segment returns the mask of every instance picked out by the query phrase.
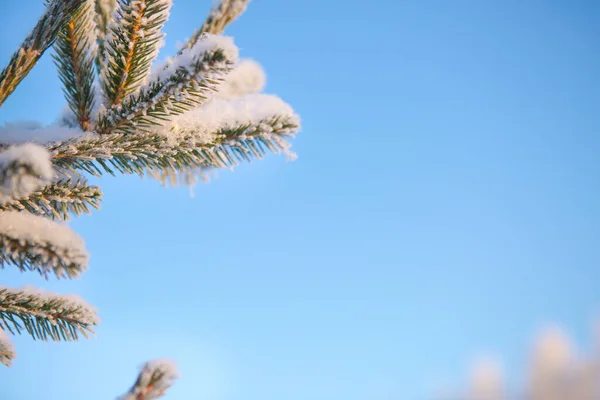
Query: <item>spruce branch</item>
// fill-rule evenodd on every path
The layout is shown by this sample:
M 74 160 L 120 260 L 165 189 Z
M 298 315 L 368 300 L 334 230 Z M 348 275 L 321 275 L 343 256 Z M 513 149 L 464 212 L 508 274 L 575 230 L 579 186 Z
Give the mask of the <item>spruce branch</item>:
M 178 376 L 177 368 L 174 362 L 162 359 L 164 360 L 156 360 L 148 362 L 143 366 L 134 384 L 131 388 L 125 395 L 121 396 L 118 400 L 152 400 L 162 397 L 168 388 L 171 387 L 174 381 Z
M 101 66 L 104 62 L 105 44 L 109 31 L 109 27 L 113 21 L 113 13 L 117 5 L 117 0 L 95 0 L 95 17 L 97 41 L 97 52 L 95 60 L 98 73 L 101 73 Z
M 102 192 L 98 186 L 88 186 L 84 180 L 59 180 L 48 185 L 34 192 L 28 196 L 0 205 L 0 210 L 17 211 L 25 212 L 57 220 L 68 220 L 71 215 L 91 214 L 91 208 L 99 209 L 102 198 Z
M 203 34 L 209 33 L 212 34 L 222 34 L 227 26 L 244 12 L 250 0 L 220 0 L 218 4 L 212 9 L 202 26 L 196 30 L 180 51 L 181 52 L 187 48 L 193 47 Z
M 6 202 L 13 201 L 29 195 L 51 180 L 53 176 L 53 170 L 48 151 L 39 145 L 28 143 L 21 145 L 13 146 L 9 147 L 0 153 L 0 205 Z
M 2 329 L 0 329 L 0 363 L 4 364 L 5 366 L 10 367 L 13 361 L 16 357 L 14 346 L 10 340 L 8 334 Z
M 96 43 L 93 16 L 94 11 L 92 0 L 86 0 L 60 33 L 54 46 L 56 51 L 53 57 L 58 70 L 60 80 L 63 84 L 63 90 L 68 104 L 82 130 L 87 131 L 91 130 L 91 114 L 94 107 L 94 55 Z
M 106 100 L 106 106 L 111 107 L 119 104 L 130 95 L 136 93 L 147 77 L 150 71 L 151 64 L 158 52 L 163 36 L 161 30 L 168 17 L 171 4 L 171 0 L 118 0 L 115 17 L 109 28 L 110 33 L 105 42 L 104 61 L 102 68 L 101 84 Z
M 0 287 L 0 328 L 13 334 L 20 334 L 24 331 L 32 336 L 34 340 L 73 341 L 78 340 L 80 334 L 87 338 L 89 333 L 93 333 L 92 327 L 99 322 L 95 309 L 78 296 L 74 295 L 60 295 L 43 292 L 35 288 L 16 289 Z
M 31 32 L 11 58 L 8 65 L 0 74 L 0 106 L 26 76 L 42 55 L 55 41 L 58 34 L 69 20 L 74 12 L 82 5 L 85 0 L 51 0 L 47 3 L 45 12 Z
M 170 124 L 145 133 L 100 135 L 90 134 L 49 147 L 56 167 L 68 174 L 81 170 L 96 176 L 106 172 L 113 174 L 115 170 L 121 173 L 154 174 L 158 171 L 185 171 L 191 169 L 196 171 L 203 168 L 222 168 L 233 167 L 240 162 L 262 157 L 267 150 L 277 153 L 284 153 L 293 159 L 287 139 L 294 137 L 299 128 L 299 118 L 288 105 L 275 96 L 253 95 L 230 101 L 216 99 L 204 106 L 174 118 Z
M 164 124 L 174 116 L 204 104 L 217 89 L 223 78 L 232 68 L 233 63 L 237 60 L 237 49 L 230 38 L 211 36 L 207 35 L 192 48 L 177 56 L 168 62 L 167 66 L 153 75 L 148 85 L 144 87 L 136 94 L 129 97 L 101 114 L 98 119 L 98 134 L 147 132 L 152 128 Z
M 82 239 L 67 226 L 58 224 L 42 217 L 21 212 L 11 211 L 2 211 L 0 215 L 0 268 L 4 268 L 9 265 L 15 266 L 22 271 L 36 271 L 46 278 L 52 273 L 58 278 L 74 278 L 80 275 L 86 269 L 89 257 Z

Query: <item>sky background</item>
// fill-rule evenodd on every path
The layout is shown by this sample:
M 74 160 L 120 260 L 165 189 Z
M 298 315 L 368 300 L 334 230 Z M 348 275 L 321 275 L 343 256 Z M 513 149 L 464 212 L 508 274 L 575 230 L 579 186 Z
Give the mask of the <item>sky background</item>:
M 102 319 L 96 339 L 75 343 L 42 343 L 25 336 L 14 339 L 19 359 L 0 374 L 0 398 L 14 400 L 87 400 L 114 399 L 132 385 L 138 366 L 148 359 L 167 357 L 178 361 L 181 377 L 164 400 L 426 400 L 439 389 L 463 387 L 473 358 L 485 354 L 498 358 L 515 382 L 523 370 L 533 337 L 543 327 L 555 323 L 565 327 L 583 351 L 592 349 L 592 320 L 600 314 L 600 49 L 600 2 L 590 0 L 416 1 L 253 0 L 246 13 L 228 29 L 244 56 L 260 61 L 269 76 L 266 92 L 280 95 L 302 116 L 303 130 L 293 145 L 300 158 L 291 164 L 280 155 L 222 172 L 209 184 L 196 187 L 193 199 L 186 188 L 164 189 L 157 183 L 132 176 L 100 179 L 105 199 L 101 210 L 74 220 L 71 225 L 85 240 L 92 257 L 90 270 L 79 280 L 57 282 L 10 270 L 2 271 L 0 283 L 12 286 L 33 284 L 62 293 L 77 293 L 99 308 Z M 0 110 L 0 122 L 29 119 L 51 123 L 65 104 L 51 59 L 47 54 Z M 0 59 L 4 65 L 42 12 L 41 0 L 3 1 L 0 16 Z M 175 0 L 162 57 L 170 54 L 203 21 L 211 1 Z

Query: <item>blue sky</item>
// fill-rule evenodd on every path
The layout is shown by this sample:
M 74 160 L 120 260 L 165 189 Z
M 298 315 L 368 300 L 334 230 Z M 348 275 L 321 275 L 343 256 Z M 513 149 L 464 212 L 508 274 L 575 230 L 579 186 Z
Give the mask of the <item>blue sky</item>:
M 0 398 L 22 400 L 45 398 L 98 400 L 115 398 L 132 384 L 138 366 L 147 359 L 167 357 L 177 360 L 182 376 L 165 399 L 256 400 L 427 400 L 438 388 L 462 388 L 472 359 L 481 354 L 497 356 L 514 377 L 522 371 L 532 337 L 541 328 L 554 322 L 565 327 L 584 350 L 592 347 L 591 322 L 600 313 L 600 135 L 600 3 L 592 1 L 433 1 L 301 1 L 253 0 L 246 14 L 228 29 L 244 55 L 260 61 L 268 73 L 267 90 L 290 102 L 303 119 L 303 131 L 293 145 L 300 158 L 291 164 L 278 155 L 220 174 L 210 184 L 197 187 L 193 199 L 186 188 L 167 189 L 136 177 L 101 178 L 105 199 L 102 210 L 74 220 L 71 226 L 83 236 L 92 255 L 91 268 L 79 281 L 45 281 L 32 274 L 2 271 L 2 284 L 17 286 L 27 283 L 66 293 L 78 293 L 99 308 L 103 320 L 96 339 L 77 343 L 37 343 L 26 337 L 15 338 L 19 359 L 0 375 Z M 64 104 L 51 59 L 47 55 L 0 110 L 0 122 L 22 119 L 52 121 Z M 41 0 L 23 0 L 2 4 L 0 58 L 5 63 L 41 13 Z M 175 0 L 163 55 L 168 55 L 204 18 L 210 1 Z

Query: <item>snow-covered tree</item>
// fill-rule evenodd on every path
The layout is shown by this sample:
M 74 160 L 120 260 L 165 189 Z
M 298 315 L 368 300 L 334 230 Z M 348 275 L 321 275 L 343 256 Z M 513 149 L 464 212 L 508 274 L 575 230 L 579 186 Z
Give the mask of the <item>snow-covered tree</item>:
M 476 364 L 472 373 L 470 389 L 461 397 L 451 396 L 449 398 L 456 400 L 600 400 L 600 335 L 593 353 L 587 357 L 582 357 L 577 354 L 567 336 L 559 328 L 553 328 L 545 331 L 537 338 L 531 353 L 527 375 L 524 380 L 524 388 L 515 391 L 508 388 L 502 375 L 501 368 L 492 361 L 488 360 Z
M 87 184 L 86 176 L 108 173 L 137 174 L 173 184 L 192 184 L 208 170 L 233 167 L 241 162 L 261 157 L 268 151 L 294 156 L 288 141 L 299 130 L 299 119 L 288 105 L 276 96 L 260 94 L 265 82 L 263 70 L 255 61 L 238 59 L 238 50 L 231 38 L 221 36 L 226 26 L 245 10 L 248 0 L 223 0 L 214 6 L 207 19 L 174 56 L 163 62 L 154 62 L 163 42 L 163 27 L 169 16 L 172 0 L 47 0 L 44 14 L 0 74 L 0 107 L 45 52 L 51 47 L 68 106 L 55 123 L 47 126 L 34 122 L 5 123 L 0 129 L 0 266 L 38 272 L 45 277 L 76 278 L 86 270 L 89 258 L 82 239 L 64 223 L 71 217 L 99 207 L 102 197 L 101 188 Z M 35 339 L 69 341 L 88 335 L 99 322 L 96 310 L 77 296 L 53 294 L 29 287 L 19 289 L 0 287 L 0 362 L 9 366 L 16 355 L 8 335 L 26 333 Z M 159 397 L 174 379 L 176 372 L 170 362 L 156 361 L 145 365 L 136 382 L 124 399 L 148 400 Z

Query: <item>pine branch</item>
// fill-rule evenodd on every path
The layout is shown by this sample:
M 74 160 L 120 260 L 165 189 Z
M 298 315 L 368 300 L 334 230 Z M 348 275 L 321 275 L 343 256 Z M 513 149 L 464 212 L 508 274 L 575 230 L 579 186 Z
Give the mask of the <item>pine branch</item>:
M 60 180 L 48 185 L 26 197 L 0 205 L 0 210 L 15 211 L 21 211 L 57 220 L 68 220 L 71 214 L 75 215 L 90 214 L 91 210 L 90 208 L 99 209 L 102 198 L 102 192 L 98 186 L 88 186 L 84 180 Z
M 151 64 L 158 52 L 163 36 L 161 30 L 168 17 L 171 4 L 171 0 L 119 0 L 116 11 L 116 16 L 109 29 L 111 34 L 105 43 L 105 61 L 103 65 L 101 83 L 108 107 L 114 106 L 138 90 L 150 72 Z
M 48 151 L 42 147 L 31 143 L 9 147 L 0 153 L 0 204 L 18 199 L 29 195 L 40 188 L 52 179 L 53 175 L 53 170 Z
M 212 34 L 222 34 L 227 26 L 244 12 L 250 0 L 221 0 L 217 6 L 212 9 L 206 20 L 201 27 L 194 32 L 192 36 L 180 51 L 181 52 L 187 48 L 193 47 L 203 34 L 209 33 Z
M 131 95 L 120 104 L 113 107 L 98 117 L 98 134 L 149 132 L 151 128 L 164 124 L 174 116 L 201 105 L 209 99 L 237 59 L 237 49 L 230 38 L 207 36 L 193 47 L 173 59 L 167 67 L 152 76 L 150 84 L 141 89 L 136 95 Z
M 36 271 L 46 278 L 51 272 L 58 278 L 73 278 L 78 276 L 86 269 L 89 257 L 82 239 L 78 236 L 68 227 L 38 216 L 16 211 L 5 211 L 0 213 L 0 268 L 4 268 L 8 265 L 14 265 L 22 271 Z
M 12 361 L 16 358 L 16 354 L 12 343 L 9 337 L 3 329 L 0 329 L 0 363 L 4 364 L 5 366 L 10 367 L 12 363 Z
M 178 378 L 177 366 L 171 360 L 155 360 L 145 364 L 140 372 L 136 381 L 132 387 L 125 395 L 121 396 L 118 400 L 152 400 L 162 397 L 168 388 L 171 387 L 175 379 Z
M 87 131 L 91 130 L 91 114 L 94 107 L 94 56 L 96 43 L 95 36 L 95 28 L 93 18 L 93 0 L 86 0 L 83 5 L 72 17 L 60 34 L 55 44 L 56 53 L 53 57 L 59 73 L 59 77 L 63 84 L 63 91 L 70 108 L 74 114 L 78 123 L 82 130 Z
M 277 153 L 285 152 L 291 159 L 295 155 L 289 151 L 290 144 L 286 140 L 294 137 L 299 127 L 299 119 L 288 105 L 275 96 L 253 95 L 231 101 L 215 99 L 205 106 L 177 117 L 166 127 L 145 133 L 100 135 L 92 134 L 55 145 L 49 149 L 52 155 L 55 166 L 67 174 L 81 170 L 99 177 L 104 171 L 114 175 L 114 172 L 143 174 L 152 171 L 177 171 L 210 167 L 217 168 L 233 167 L 242 161 L 249 161 L 254 157 L 261 158 L 267 150 Z
M 84 0 L 50 0 L 47 5 L 46 10 L 30 34 L 21 45 L 18 51 L 14 53 L 7 66 L 0 74 L 0 106 L 26 76 L 42 55 L 54 42 L 58 34 L 69 20 L 72 14 L 83 4 Z
M 105 44 L 109 31 L 109 27 L 113 21 L 113 13 L 117 5 L 117 0 L 95 0 L 95 16 L 97 40 L 97 52 L 95 60 L 96 64 L 97 72 L 101 74 L 101 66 L 104 62 L 104 57 L 106 45 Z
M 89 333 L 93 333 L 92 327 L 99 322 L 95 309 L 76 295 L 61 295 L 46 293 L 34 288 L 27 288 L 20 290 L 0 287 L 0 328 L 13 334 L 20 334 L 24 331 L 31 335 L 34 340 L 73 341 L 78 340 L 80 334 L 87 338 Z

